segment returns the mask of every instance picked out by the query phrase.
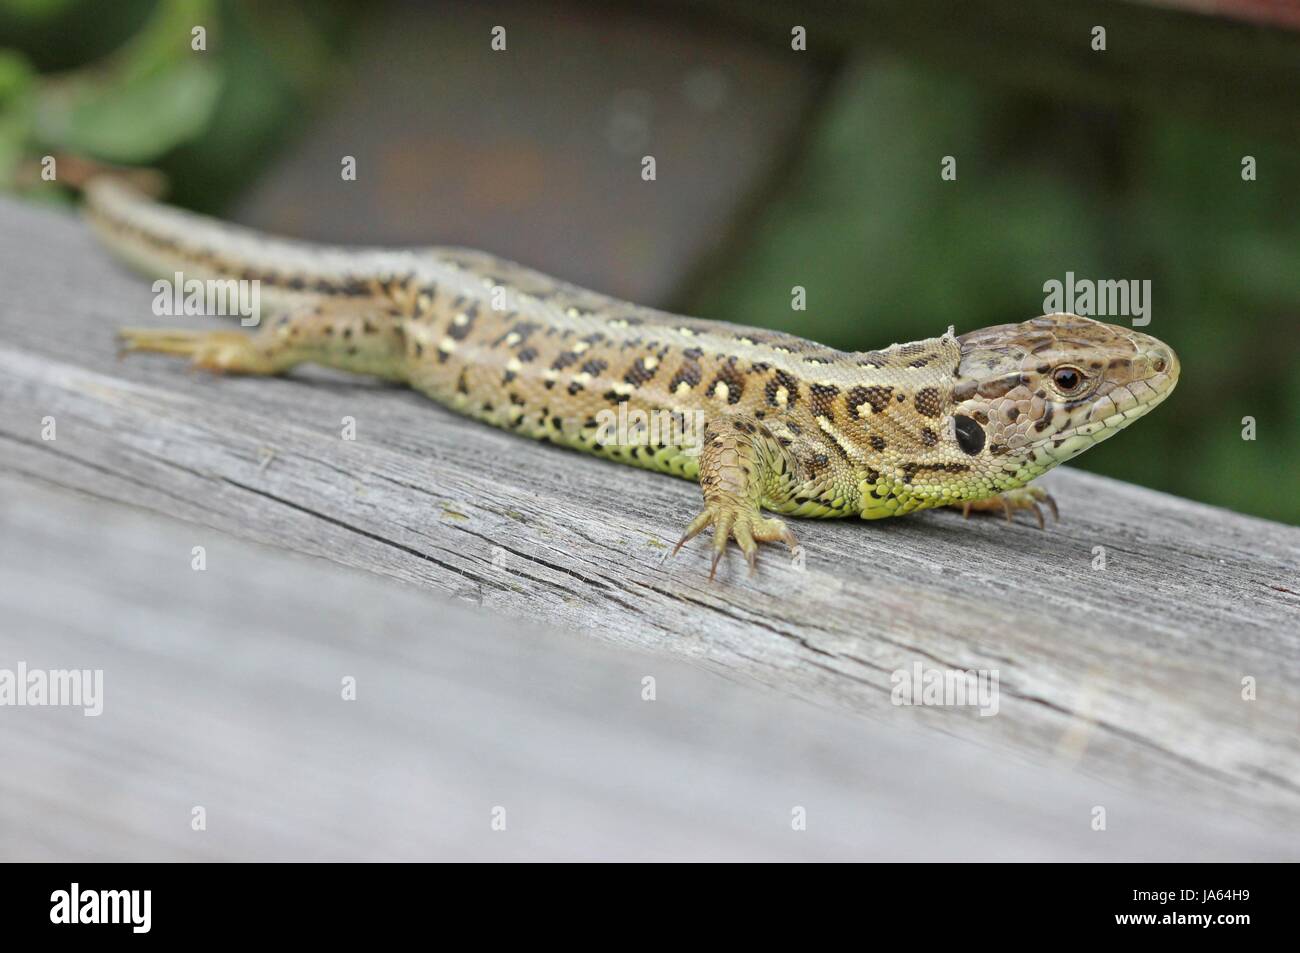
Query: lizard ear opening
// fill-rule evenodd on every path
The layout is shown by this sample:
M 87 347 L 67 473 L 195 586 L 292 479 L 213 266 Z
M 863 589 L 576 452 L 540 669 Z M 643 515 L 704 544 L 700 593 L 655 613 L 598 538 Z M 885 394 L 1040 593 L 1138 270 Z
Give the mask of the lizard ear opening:
M 985 431 L 974 419 L 964 415 L 954 415 L 954 423 L 957 441 L 962 451 L 969 455 L 974 456 L 981 452 L 985 445 L 986 437 Z

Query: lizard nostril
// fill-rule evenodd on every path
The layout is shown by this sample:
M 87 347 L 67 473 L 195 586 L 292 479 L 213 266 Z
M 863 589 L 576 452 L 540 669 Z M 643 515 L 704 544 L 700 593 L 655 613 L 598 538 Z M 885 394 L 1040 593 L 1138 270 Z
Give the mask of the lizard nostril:
M 1162 347 L 1158 347 L 1152 349 L 1148 354 L 1152 372 L 1157 374 L 1162 373 L 1172 368 L 1174 361 L 1172 354 L 1168 348 Z

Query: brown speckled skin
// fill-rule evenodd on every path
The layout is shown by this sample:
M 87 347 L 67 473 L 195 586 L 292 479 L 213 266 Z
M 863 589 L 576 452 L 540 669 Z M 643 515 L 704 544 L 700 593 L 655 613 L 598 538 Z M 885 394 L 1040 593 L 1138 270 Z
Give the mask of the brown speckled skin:
M 733 537 L 752 563 L 756 541 L 794 538 L 781 521 L 761 516 L 760 509 L 801 516 L 891 516 L 935 506 L 983 501 L 1012 490 L 1125 426 L 1166 397 L 1177 381 L 1178 363 L 1171 349 L 1148 335 L 1065 313 L 867 352 L 840 352 L 791 335 L 666 314 L 586 291 L 482 253 L 439 248 L 405 252 L 329 248 L 273 239 L 154 203 L 117 182 L 99 178 L 87 187 L 87 212 L 109 246 L 134 265 L 155 274 L 258 279 L 266 305 L 258 334 L 124 331 L 126 348 L 184 355 L 213 370 L 277 374 L 306 361 L 402 380 L 441 403 L 498 427 L 635 465 L 700 480 L 706 506 L 683 539 L 712 525 L 717 555 Z M 684 414 L 704 422 L 702 445 L 689 428 L 649 444 L 601 428 L 622 406 L 627 413 Z

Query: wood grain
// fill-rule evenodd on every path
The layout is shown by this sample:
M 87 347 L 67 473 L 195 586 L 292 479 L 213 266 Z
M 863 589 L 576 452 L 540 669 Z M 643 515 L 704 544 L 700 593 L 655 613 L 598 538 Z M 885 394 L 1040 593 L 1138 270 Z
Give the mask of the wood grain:
M 1295 845 L 1263 825 L 1162 804 L 1066 770 L 1005 763 L 992 772 L 982 749 L 914 727 L 880 725 L 721 679 L 686 663 L 484 614 L 412 587 L 119 505 L 0 477 L 0 667 L 102 669 L 104 711 L 95 718 L 69 708 L 0 708 L 0 860 L 657 859 L 1288 859 Z M 192 546 L 206 547 L 206 569 L 192 569 Z M 1107 810 L 1106 831 L 1090 828 L 1096 805 Z M 342 699 L 343 678 L 355 679 L 355 700 Z M 195 806 L 205 812 L 206 829 L 190 827 Z M 505 809 L 505 830 L 491 828 L 497 808 Z M 645 678 L 654 678 L 654 701 L 642 697 Z M 805 811 L 806 829 L 794 830 L 795 810 Z
M 754 682 L 853 717 L 867 731 L 924 729 L 973 742 L 988 760 L 1068 767 L 1159 801 L 1194 805 L 1209 819 L 1227 812 L 1295 835 L 1300 819 L 1300 531 L 1067 469 L 1045 479 L 1061 503 L 1062 522 L 1048 530 L 943 512 L 869 524 L 851 521 L 798 524 L 808 563 L 801 572 L 774 550 L 764 553 L 758 577 L 748 578 L 737 555 L 711 585 L 703 546 L 665 562 L 667 548 L 697 509 L 698 491 L 688 484 L 532 443 L 474 424 L 401 389 L 315 371 L 280 379 L 211 379 L 164 359 L 114 360 L 112 333 L 116 325 L 166 324 L 151 315 L 149 285 L 115 270 L 72 219 L 6 202 L 0 314 L 0 470 L 26 481 L 61 486 L 407 582 L 502 616 L 545 623 L 619 645 L 688 660 L 731 679 Z M 1000 680 L 1000 713 L 985 718 L 968 708 L 891 705 L 892 674 L 917 663 L 933 669 L 997 670 Z M 1256 679 L 1258 700 L 1242 700 L 1242 678 Z M 1142 453 L 1141 425 L 1119 437 Z M 356 441 L 341 439 L 344 416 L 356 419 Z M 46 416 L 57 421 L 57 440 L 41 439 Z

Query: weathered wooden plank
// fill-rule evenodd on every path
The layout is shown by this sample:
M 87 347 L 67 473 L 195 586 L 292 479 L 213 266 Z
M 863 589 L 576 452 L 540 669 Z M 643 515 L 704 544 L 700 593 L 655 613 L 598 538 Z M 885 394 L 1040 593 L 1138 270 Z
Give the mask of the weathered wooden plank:
M 418 589 L 118 505 L 0 478 L 0 665 L 103 670 L 102 715 L 58 708 L 0 708 L 0 860 L 573 858 L 728 859 L 1287 859 L 1296 845 L 1262 826 L 1153 803 L 1070 772 L 1007 764 L 991 773 L 985 752 L 951 738 L 863 720 L 722 680 L 685 663 L 475 613 Z M 206 547 L 206 570 L 191 569 L 195 540 Z M 1091 830 L 1092 808 L 1107 810 L 1106 831 Z M 205 809 L 206 831 L 190 829 L 195 806 Z M 355 678 L 356 700 L 342 700 L 342 678 Z M 792 830 L 795 808 L 806 810 L 807 830 Z M 496 807 L 505 808 L 505 831 L 490 827 Z M 654 677 L 655 701 L 642 699 L 644 677 Z
M 113 360 L 113 326 L 152 323 L 149 287 L 109 265 L 76 222 L 6 202 L 0 331 L 0 468 L 450 593 L 499 613 L 580 629 L 607 640 L 693 659 L 709 668 L 895 725 L 924 725 L 977 741 L 994 755 L 1075 763 L 1092 776 L 1137 785 L 1154 796 L 1188 797 L 1295 828 L 1300 817 L 1300 531 L 1068 470 L 1047 480 L 1062 502 L 1063 522 L 1049 531 L 939 513 L 880 523 L 799 523 L 808 568 L 800 572 L 771 551 L 752 580 L 735 559 L 713 585 L 701 547 L 663 563 L 667 545 L 696 510 L 698 492 L 689 485 L 521 440 L 456 417 L 410 392 L 318 372 L 277 380 L 208 378 L 163 360 Z M 971 709 L 891 706 L 891 675 L 918 663 L 930 669 L 998 670 L 1002 702 L 997 717 L 979 717 Z M 1258 679 L 1258 701 L 1241 700 L 1244 676 Z M 356 442 L 339 438 L 345 415 L 356 420 Z M 57 440 L 41 440 L 41 420 L 57 419 Z M 1141 452 L 1141 426 L 1121 438 Z M 1095 569 L 1097 546 L 1105 551 L 1105 569 Z

